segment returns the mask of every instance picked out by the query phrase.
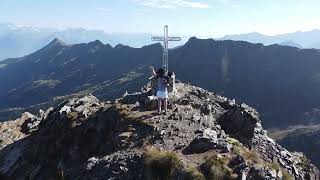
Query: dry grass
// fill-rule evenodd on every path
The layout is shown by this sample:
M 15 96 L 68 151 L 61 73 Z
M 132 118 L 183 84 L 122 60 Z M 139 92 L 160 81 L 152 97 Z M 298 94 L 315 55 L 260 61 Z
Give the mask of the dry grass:
M 309 171 L 311 162 L 304 154 L 300 159 L 301 161 L 301 162 L 297 164 L 305 171 Z
M 237 155 L 240 155 L 241 153 L 241 147 L 234 146 L 232 149 L 232 152 Z
M 125 119 L 129 119 L 129 118 L 131 111 L 127 106 L 119 104 L 116 105 L 116 110 L 117 110 L 121 118 Z
M 228 143 L 233 145 L 234 146 L 241 146 L 241 143 L 236 139 L 229 137 L 228 136 L 227 141 Z
M 196 168 L 194 167 L 190 167 L 192 168 L 187 168 L 184 173 L 185 173 L 184 180 L 205 180 L 205 176 Z
M 270 168 L 274 170 L 276 170 L 276 172 L 280 172 L 278 171 L 282 169 L 281 168 L 279 164 L 277 163 L 273 163 L 269 165 Z
M 253 150 L 250 150 L 246 148 L 245 149 L 243 154 L 246 160 L 249 161 L 253 162 L 254 163 L 261 163 L 261 161 L 258 153 Z
M 236 139 L 229 137 L 228 136 L 227 141 L 229 144 L 232 144 L 232 150 L 234 154 L 240 155 L 241 153 L 242 146 L 240 142 Z
M 207 180 L 222 180 L 231 179 L 231 169 L 228 168 L 226 164 L 229 163 L 223 159 L 221 159 L 216 156 L 213 156 L 209 158 L 201 165 L 201 170 L 205 176 Z
M 76 120 L 78 117 L 78 113 L 74 112 L 70 112 L 67 114 L 67 118 L 72 121 Z
M 173 175 L 178 169 L 182 167 L 182 164 L 179 159 L 177 155 L 173 152 L 161 151 L 155 148 L 151 148 L 146 152 L 145 152 L 143 156 L 144 162 L 144 166 L 145 174 L 148 179 L 159 180 L 168 180 L 173 179 Z
M 283 170 L 282 173 L 283 171 L 283 180 L 293 180 L 293 179 L 287 171 Z
M 118 112 L 122 122 L 126 124 L 134 124 L 149 127 L 153 125 L 151 124 L 147 121 L 142 118 L 142 117 L 146 116 L 150 116 L 152 112 L 150 111 L 147 112 L 133 111 L 125 105 L 119 103 L 115 105 L 115 107 L 117 111 Z
M 256 163 L 260 164 L 260 163 L 264 162 L 260 157 L 258 153 L 257 152 L 253 150 L 249 150 L 248 148 L 243 146 L 237 139 L 232 138 L 228 137 L 230 138 L 227 138 L 227 142 L 233 145 L 232 147 L 233 153 L 237 155 L 241 155 L 250 163 Z

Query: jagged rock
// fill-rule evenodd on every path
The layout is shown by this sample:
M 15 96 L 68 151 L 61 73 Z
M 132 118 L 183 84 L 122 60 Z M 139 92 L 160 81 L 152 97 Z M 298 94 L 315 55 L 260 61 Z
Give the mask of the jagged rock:
M 217 132 L 211 129 L 205 129 L 202 133 L 202 134 L 195 138 L 183 152 L 185 154 L 200 153 L 205 152 L 211 149 L 213 149 L 217 146 L 218 140 L 217 136 Z
M 238 175 L 243 175 L 241 174 L 247 171 L 248 171 L 248 164 L 245 162 L 244 162 L 238 165 L 234 166 L 233 171 L 233 173 L 240 174 Z
M 123 97 L 127 97 L 125 96 L 129 95 L 128 91 L 124 91 L 126 92 L 121 96 Z
M 193 121 L 197 122 L 200 121 L 201 117 L 200 115 L 194 114 L 193 117 Z
M 231 167 L 239 165 L 245 162 L 244 157 L 240 155 L 235 156 L 232 160 L 231 158 L 231 161 L 229 163 L 229 164 Z
M 232 144 L 229 144 L 228 142 L 220 140 L 217 141 L 219 142 L 218 146 L 221 150 L 222 153 L 227 153 L 231 152 L 232 148 Z
M 229 105 L 232 106 L 236 105 L 236 103 L 235 99 L 231 99 L 233 100 L 229 100 Z
M 206 114 L 204 115 L 209 115 L 212 110 L 212 106 L 210 104 L 206 104 L 202 106 L 201 109 L 201 113 Z
M 36 130 L 38 126 L 41 121 L 41 119 L 40 119 L 34 115 L 31 114 L 27 112 L 25 113 L 23 113 L 21 119 L 22 117 L 22 121 L 24 121 L 24 122 L 21 127 L 21 131 L 26 134 L 30 133 Z
M 46 119 L 51 112 L 52 111 L 55 109 L 52 107 L 49 108 L 45 111 L 47 112 L 41 113 L 39 114 L 39 118 L 42 119 Z
M 93 167 L 97 164 L 99 164 L 97 163 L 101 160 L 97 159 L 99 158 L 93 157 L 88 159 L 88 163 L 86 167 L 86 170 L 92 170 Z
M 226 133 L 234 135 L 242 142 L 249 146 L 253 145 L 251 141 L 255 134 L 255 129 L 260 126 L 256 126 L 258 125 L 256 124 L 260 122 L 260 119 L 255 118 L 252 114 L 242 109 L 241 107 L 237 106 L 233 106 L 230 110 L 225 113 L 218 121 L 221 126 L 225 131 Z
M 144 101 L 143 103 L 145 108 L 150 110 L 157 109 L 158 102 L 156 97 L 154 96 L 147 96 Z
M 215 122 L 216 122 L 215 118 L 214 118 L 210 116 L 203 116 L 202 118 L 201 116 L 200 122 L 203 127 L 207 128 L 211 128 L 215 127 Z
M 177 113 L 175 112 L 169 117 L 174 120 L 179 120 L 180 119 L 180 115 Z
M 288 152 L 267 135 L 260 122 L 259 114 L 252 108 L 244 104 L 235 104 L 235 101 L 230 102 L 227 98 L 217 95 L 196 87 L 181 83 L 176 83 L 177 94 L 170 96 L 170 107 L 166 115 L 156 115 L 157 100 L 149 92 L 129 94 L 113 103 L 100 101 L 92 95 L 68 100 L 57 107 L 42 111 L 37 115 L 26 113 L 16 120 L 0 123 L 0 174 L 8 179 L 21 179 L 30 178 L 36 180 L 48 179 L 54 177 L 70 179 L 147 179 L 144 152 L 151 148 L 172 152 L 181 162 L 179 168 L 185 168 L 191 165 L 199 168 L 208 155 L 215 154 L 221 159 L 228 160 L 229 168 L 241 178 L 248 179 L 281 179 L 283 169 L 297 179 L 319 179 L 319 172 L 317 168 L 308 162 L 302 154 Z M 256 162 L 241 153 L 246 151 L 250 155 L 253 151 L 257 153 Z M 282 170 L 277 172 L 266 164 L 278 163 Z M 172 174 L 172 179 L 181 179 L 184 169 Z M 241 149 L 237 153 L 234 149 Z
M 70 106 L 66 106 L 66 105 L 62 107 L 59 112 L 60 112 L 60 114 L 64 113 L 69 114 L 67 113 L 71 112 L 71 107 Z
M 248 174 L 248 178 L 246 179 L 253 180 L 264 180 L 265 178 L 265 176 L 263 172 L 263 166 L 262 166 L 258 164 L 254 164 L 250 169 L 249 173 Z

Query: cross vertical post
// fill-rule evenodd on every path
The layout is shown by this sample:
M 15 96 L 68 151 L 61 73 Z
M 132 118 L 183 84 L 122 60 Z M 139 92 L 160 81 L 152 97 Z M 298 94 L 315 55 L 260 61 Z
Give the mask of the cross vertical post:
M 163 69 L 164 69 L 166 74 L 168 73 L 169 67 L 168 68 L 169 62 L 169 43 L 167 42 L 172 41 L 181 41 L 181 38 L 179 37 L 169 37 L 168 32 L 168 27 L 166 24 L 164 27 L 164 35 L 163 37 L 159 36 L 151 37 L 152 41 L 162 41 L 163 43 L 163 60 L 162 65 L 163 63 Z

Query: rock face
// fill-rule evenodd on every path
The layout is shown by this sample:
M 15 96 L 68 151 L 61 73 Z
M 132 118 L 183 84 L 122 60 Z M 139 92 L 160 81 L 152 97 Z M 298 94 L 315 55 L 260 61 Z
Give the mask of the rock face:
M 206 167 L 211 167 L 208 158 L 212 156 L 224 162 L 222 166 L 228 170 L 229 175 L 235 179 L 285 179 L 289 177 L 296 179 L 319 179 L 319 171 L 314 165 L 310 164 L 303 154 L 289 152 L 267 136 L 266 131 L 262 128 L 259 116 L 256 110 L 244 104 L 237 104 L 233 101 L 200 88 L 184 84 L 176 83 L 177 93 L 171 95 L 169 109 L 167 115 L 157 115 L 153 105 L 155 100 L 146 93 L 128 94 L 112 103 L 103 102 L 91 95 L 78 99 L 71 99 L 45 112 L 41 111 L 36 116 L 26 112 L 18 120 L 0 123 L 0 175 L 2 179 L 30 179 L 34 180 L 51 179 L 150 179 L 150 167 L 146 166 L 151 162 L 159 161 L 159 157 L 167 152 L 173 153 L 175 158 L 181 163 L 170 171 L 170 175 L 165 179 L 188 179 L 184 170 L 192 167 L 199 171 L 199 176 L 208 179 L 214 178 L 217 174 L 211 174 Z M 145 159 L 151 155 L 144 154 L 154 148 L 159 150 L 154 161 Z M 168 161 L 168 166 L 175 161 Z

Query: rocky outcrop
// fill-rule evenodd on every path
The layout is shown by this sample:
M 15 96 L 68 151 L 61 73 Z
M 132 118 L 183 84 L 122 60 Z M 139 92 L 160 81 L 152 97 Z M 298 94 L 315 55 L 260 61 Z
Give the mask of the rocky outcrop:
M 261 121 L 256 110 L 244 104 L 236 104 L 235 101 L 187 84 L 177 83 L 177 93 L 171 94 L 169 109 L 167 115 L 158 115 L 154 109 L 155 99 L 144 93 L 127 94 L 113 102 L 103 102 L 91 95 L 81 98 L 71 99 L 45 112 L 41 111 L 38 116 L 26 113 L 20 118 L 14 121 L 5 122 L 0 124 L 0 141 L 1 145 L 0 158 L 0 174 L 2 179 L 23 179 L 27 178 L 36 180 L 47 179 L 149 179 L 154 171 L 150 172 L 155 163 L 168 162 L 165 166 L 173 168 L 167 171 L 156 164 L 156 170 L 163 172 L 170 172 L 166 178 L 173 179 L 185 179 L 190 174 L 209 179 L 217 176 L 217 172 L 223 173 L 231 179 L 281 179 L 291 177 L 297 179 L 319 179 L 319 171 L 302 155 L 298 153 L 292 153 L 283 148 L 272 139 L 268 137 L 261 125 Z M 152 153 L 144 154 L 152 149 L 157 149 L 153 159 Z M 170 158 L 165 160 L 160 158 Z M 215 172 L 210 171 L 215 168 Z
M 220 117 L 219 122 L 221 126 L 227 133 L 237 137 L 239 140 L 249 146 L 252 146 L 252 140 L 255 136 L 255 132 L 258 131 L 262 131 L 261 124 L 258 113 L 255 110 L 244 104 L 238 105 L 229 103 L 226 105 L 229 105 L 229 110 Z

